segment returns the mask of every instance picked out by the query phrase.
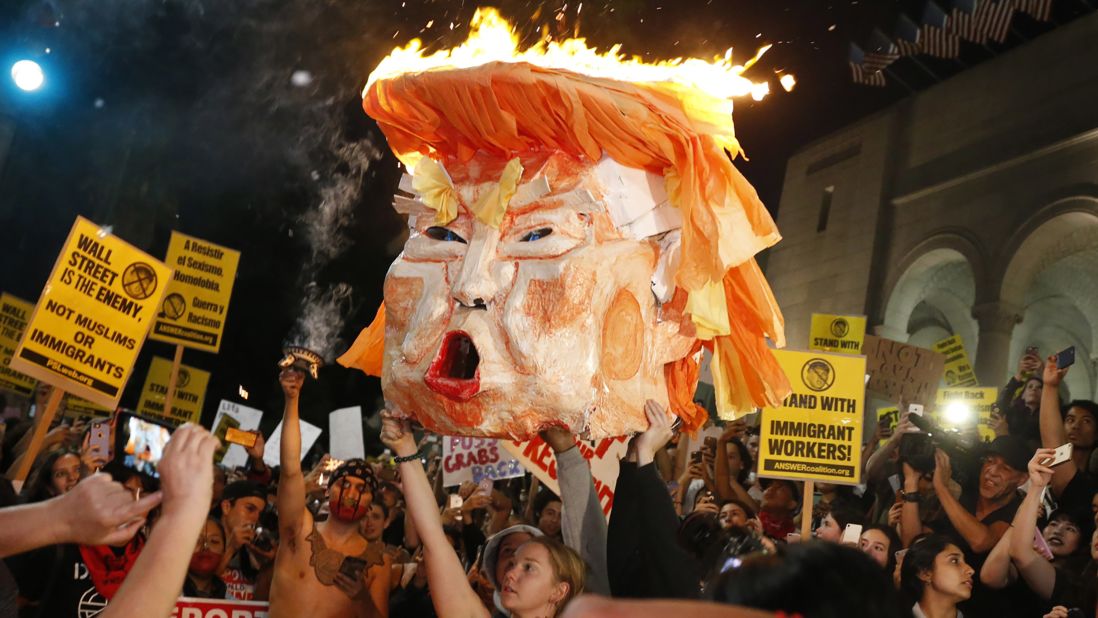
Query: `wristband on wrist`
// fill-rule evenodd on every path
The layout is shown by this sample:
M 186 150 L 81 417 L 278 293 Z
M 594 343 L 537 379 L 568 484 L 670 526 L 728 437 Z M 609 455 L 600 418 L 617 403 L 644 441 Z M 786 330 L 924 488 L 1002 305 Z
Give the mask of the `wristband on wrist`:
M 401 457 L 394 457 L 393 460 L 397 464 L 409 462 L 416 460 L 420 458 L 420 453 L 417 449 L 417 451 L 410 455 Z
M 901 489 L 901 495 L 904 502 L 916 503 L 920 502 L 920 495 L 916 492 L 908 492 Z

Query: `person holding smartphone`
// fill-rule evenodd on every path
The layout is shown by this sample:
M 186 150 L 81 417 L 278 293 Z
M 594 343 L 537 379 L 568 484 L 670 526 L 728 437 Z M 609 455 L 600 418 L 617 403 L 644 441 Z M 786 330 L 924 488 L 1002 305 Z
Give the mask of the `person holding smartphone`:
M 1018 369 L 1001 391 L 996 403 L 1006 420 L 1010 435 L 1034 442 L 1039 441 L 1040 437 L 1038 421 L 1038 415 L 1044 384 L 1042 377 L 1043 365 L 1037 346 L 1029 346 L 1019 360 Z
M 1049 388 L 1045 389 L 1041 399 L 1040 420 L 1041 446 L 1052 450 L 1071 442 L 1071 456 L 1067 461 L 1055 467 L 1049 486 L 1061 507 L 1077 509 L 1090 507 L 1094 495 L 1098 490 L 1098 478 L 1089 472 L 1089 462 L 1098 438 L 1098 404 L 1092 401 L 1076 400 L 1061 408 L 1058 393 L 1059 387 L 1069 371 L 1069 367 L 1061 367 L 1059 354 L 1048 357 L 1044 370 L 1044 379 Z
M 254 600 L 258 573 L 269 561 L 264 551 L 254 545 L 257 523 L 266 505 L 266 487 L 251 481 L 241 480 L 229 484 L 223 489 L 219 509 L 225 544 L 216 572 L 228 587 L 228 598 L 245 601 Z
M 281 531 L 281 541 L 276 554 L 270 601 L 271 618 L 311 616 L 352 616 L 371 618 L 388 616 L 392 560 L 384 553 L 381 543 L 369 543 L 360 531 L 360 523 L 368 512 L 378 485 L 372 466 L 359 459 L 348 460 L 332 473 L 328 486 L 330 517 L 322 522 L 316 522 L 306 506 L 306 486 L 301 464 L 301 437 L 299 411 L 299 399 L 305 373 L 291 366 L 282 369 L 279 378 L 285 400 L 280 451 L 280 471 L 277 502 Z
M 422 540 L 426 557 L 425 564 L 437 614 L 442 618 L 453 616 L 489 618 L 490 613 L 471 586 L 458 556 L 446 539 L 429 482 L 421 464 L 418 450 L 408 421 L 395 419 L 382 411 L 381 440 L 397 455 L 409 513 Z M 513 561 L 499 583 L 501 605 L 515 618 L 558 617 L 570 600 L 583 592 L 587 568 L 577 552 L 557 541 L 542 536 L 528 540 L 517 548 Z

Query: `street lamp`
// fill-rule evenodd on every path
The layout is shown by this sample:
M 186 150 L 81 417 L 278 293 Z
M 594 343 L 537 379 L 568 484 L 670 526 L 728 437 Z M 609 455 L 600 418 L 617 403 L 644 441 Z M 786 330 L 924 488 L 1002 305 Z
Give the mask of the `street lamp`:
M 40 65 L 34 61 L 24 59 L 16 62 L 12 65 L 11 72 L 11 76 L 17 87 L 24 91 L 31 92 L 38 90 L 44 84 L 44 74 Z

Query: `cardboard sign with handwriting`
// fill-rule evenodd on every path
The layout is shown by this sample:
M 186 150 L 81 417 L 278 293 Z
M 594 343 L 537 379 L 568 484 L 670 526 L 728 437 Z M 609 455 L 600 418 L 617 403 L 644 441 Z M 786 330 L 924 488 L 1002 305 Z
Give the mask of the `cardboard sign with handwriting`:
M 867 334 L 863 348 L 867 365 L 866 370 L 869 377 L 866 387 L 867 391 L 889 401 L 902 401 L 906 403 L 918 403 L 930 408 L 934 405 L 938 384 L 942 377 L 945 361 L 945 356 L 931 350 Z

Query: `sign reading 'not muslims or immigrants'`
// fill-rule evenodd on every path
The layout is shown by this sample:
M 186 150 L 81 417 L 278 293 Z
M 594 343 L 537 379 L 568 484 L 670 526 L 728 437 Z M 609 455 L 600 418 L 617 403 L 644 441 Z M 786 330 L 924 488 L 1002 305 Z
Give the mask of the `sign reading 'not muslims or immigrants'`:
M 111 409 L 115 408 L 152 322 L 153 314 L 162 299 L 171 270 L 162 263 L 84 218 L 77 217 L 11 362 L 12 369 L 54 385 L 91 402 Z

